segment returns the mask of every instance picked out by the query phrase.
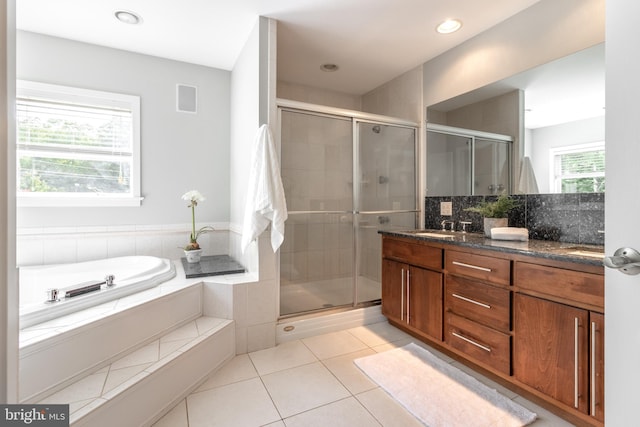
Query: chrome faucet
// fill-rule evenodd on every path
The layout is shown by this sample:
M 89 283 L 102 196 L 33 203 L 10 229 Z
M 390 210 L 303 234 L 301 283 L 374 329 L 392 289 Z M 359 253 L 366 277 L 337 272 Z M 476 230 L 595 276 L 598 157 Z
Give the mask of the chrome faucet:
M 446 225 L 449 224 L 450 224 L 451 227 L 450 228 L 451 231 L 454 231 L 455 227 L 455 221 L 444 220 L 442 222 L 441 221 L 442 231 L 446 231 Z

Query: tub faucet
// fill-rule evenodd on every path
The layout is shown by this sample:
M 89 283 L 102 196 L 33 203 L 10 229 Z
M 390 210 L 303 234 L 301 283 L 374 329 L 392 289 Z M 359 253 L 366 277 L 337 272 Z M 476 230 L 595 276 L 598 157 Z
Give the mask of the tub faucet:
M 104 279 L 105 281 L 104 283 L 109 287 L 113 286 L 114 285 L 114 281 L 115 277 L 114 275 L 106 275 Z

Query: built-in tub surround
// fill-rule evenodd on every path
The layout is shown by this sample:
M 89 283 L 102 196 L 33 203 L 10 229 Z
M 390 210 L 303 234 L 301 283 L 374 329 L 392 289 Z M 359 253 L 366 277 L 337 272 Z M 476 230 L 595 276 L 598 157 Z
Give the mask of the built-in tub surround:
M 153 287 L 175 277 L 176 271 L 174 264 L 168 259 L 146 256 L 127 256 L 77 263 L 21 268 L 19 272 L 20 294 L 20 327 L 24 328 L 87 308 L 103 304 Z M 67 293 L 90 285 L 96 289 L 73 297 Z
M 556 241 L 570 243 L 604 245 L 604 193 L 573 193 L 571 194 L 538 194 L 516 195 L 512 196 L 521 204 L 509 213 L 509 226 L 528 228 L 531 239 Z M 478 214 L 463 210 L 473 206 L 484 200 L 493 200 L 498 196 L 436 196 L 425 198 L 425 229 L 440 229 L 442 220 L 455 221 L 456 230 L 461 230 L 460 221 L 472 221 L 466 231 L 475 232 L 481 232 L 483 225 L 482 217 Z M 452 216 L 442 216 L 440 213 L 440 202 L 452 202 Z
M 176 324 L 195 319 L 202 315 L 233 320 L 236 328 L 247 328 L 251 321 L 246 314 L 259 309 L 250 305 L 246 297 L 248 287 L 256 283 L 256 275 L 249 273 L 186 279 L 181 261 L 173 260 L 176 276 L 156 286 L 112 301 L 81 310 L 22 329 L 19 336 L 20 366 L 20 401 L 36 400 L 85 374 L 108 364 L 120 353 L 145 345 L 145 339 L 164 333 Z M 64 361 L 51 367 L 51 360 Z

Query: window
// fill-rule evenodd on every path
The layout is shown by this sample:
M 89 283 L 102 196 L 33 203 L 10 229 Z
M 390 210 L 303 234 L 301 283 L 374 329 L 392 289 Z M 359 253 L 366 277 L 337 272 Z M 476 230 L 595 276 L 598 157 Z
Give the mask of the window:
M 17 193 L 19 206 L 140 206 L 140 126 L 139 97 L 33 82 L 17 81 Z
M 579 145 L 552 149 L 551 153 L 553 168 L 553 174 L 554 192 L 561 193 L 580 193 L 605 192 L 605 145 L 603 141 L 598 143 Z

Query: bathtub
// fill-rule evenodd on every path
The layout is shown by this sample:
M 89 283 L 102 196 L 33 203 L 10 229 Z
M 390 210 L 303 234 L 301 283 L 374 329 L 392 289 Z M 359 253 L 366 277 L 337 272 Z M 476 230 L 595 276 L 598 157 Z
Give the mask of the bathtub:
M 154 287 L 176 276 L 175 266 L 171 260 L 149 256 L 126 256 L 69 264 L 49 265 L 19 268 L 20 320 L 20 329 L 24 328 L 81 310 L 121 298 Z M 71 297 L 65 297 L 66 291 L 77 289 L 90 283 L 97 290 Z M 114 276 L 112 287 L 105 284 L 98 286 L 98 282 L 104 281 L 110 275 Z M 56 301 L 48 301 L 53 295 L 52 289 L 58 290 Z

